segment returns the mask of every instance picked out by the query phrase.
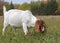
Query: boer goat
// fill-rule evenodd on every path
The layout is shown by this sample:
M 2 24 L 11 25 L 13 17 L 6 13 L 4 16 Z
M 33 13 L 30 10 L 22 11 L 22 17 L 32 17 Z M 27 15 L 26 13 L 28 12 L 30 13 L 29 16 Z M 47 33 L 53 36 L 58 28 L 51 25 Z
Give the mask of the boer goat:
M 33 15 L 31 12 L 32 11 L 27 10 L 23 11 L 24 10 L 12 9 L 8 11 L 6 11 L 6 7 L 4 6 L 3 5 L 3 9 L 4 19 L 4 24 L 3 28 L 2 33 L 4 36 L 4 32 L 7 26 L 10 25 L 12 28 L 13 26 L 14 32 L 16 31 L 16 27 L 21 27 L 22 25 L 24 33 L 26 36 L 28 32 L 27 26 L 28 27 L 35 27 L 35 31 L 38 32 L 46 30 L 45 29 L 43 20 L 40 20 L 38 19 L 34 16 Z

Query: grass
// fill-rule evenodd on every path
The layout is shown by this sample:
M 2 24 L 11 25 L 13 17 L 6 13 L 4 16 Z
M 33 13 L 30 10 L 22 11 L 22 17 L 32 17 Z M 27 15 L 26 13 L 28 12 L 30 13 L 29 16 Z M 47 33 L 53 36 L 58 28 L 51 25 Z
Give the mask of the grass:
M 5 32 L 5 35 L 3 37 L 2 35 L 3 21 L 3 17 L 1 15 L 0 20 L 0 43 L 60 43 L 60 16 L 39 16 L 36 18 L 40 18 L 44 19 L 45 22 L 47 26 L 48 27 L 46 32 L 44 34 L 40 33 L 36 33 L 33 28 L 29 29 L 29 34 L 26 36 L 24 36 L 23 29 L 19 29 L 18 27 L 17 32 L 19 34 L 15 35 L 14 34 L 14 33 L 10 26 L 8 26 Z

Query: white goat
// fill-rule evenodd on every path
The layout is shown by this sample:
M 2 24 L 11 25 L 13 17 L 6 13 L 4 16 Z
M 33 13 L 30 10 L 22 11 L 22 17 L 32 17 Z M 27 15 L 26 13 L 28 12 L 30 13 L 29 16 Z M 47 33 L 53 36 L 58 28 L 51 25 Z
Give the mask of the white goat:
M 2 33 L 4 36 L 4 32 L 7 26 L 10 25 L 12 28 L 13 26 L 14 32 L 16 31 L 16 27 L 21 27 L 22 25 L 24 33 L 26 36 L 28 32 L 27 27 L 35 27 L 35 31 L 37 32 L 46 30 L 45 29 L 45 27 L 43 22 L 45 22 L 43 20 L 39 20 L 34 16 L 33 15 L 29 10 L 25 10 L 25 11 L 22 10 L 12 9 L 8 11 L 7 12 L 5 6 L 3 6 L 4 19 L 4 24 Z
M 36 20 L 37 20 L 35 16 L 33 16 L 31 12 L 28 10 L 24 11 L 22 10 L 12 9 L 8 11 L 7 12 L 5 6 L 3 6 L 4 19 L 4 25 L 2 33 L 4 36 L 4 32 L 7 26 L 10 25 L 12 28 L 13 26 L 14 31 L 16 31 L 16 27 L 21 27 L 22 25 L 23 29 L 24 32 L 26 36 L 28 31 L 27 28 L 28 27 L 34 27 L 35 25 Z

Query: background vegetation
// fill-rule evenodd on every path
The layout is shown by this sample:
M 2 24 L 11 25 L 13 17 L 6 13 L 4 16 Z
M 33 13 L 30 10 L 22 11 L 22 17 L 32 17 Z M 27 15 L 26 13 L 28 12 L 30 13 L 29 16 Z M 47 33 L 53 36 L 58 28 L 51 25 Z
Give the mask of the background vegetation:
M 8 11 L 10 8 L 10 5 L 11 7 L 15 6 L 14 7 L 15 9 L 26 10 L 31 10 L 34 15 L 60 15 L 60 1 L 58 0 L 59 1 L 53 0 L 48 0 L 47 2 L 41 1 L 43 2 L 38 1 L 34 2 L 29 3 L 31 4 L 26 3 L 20 4 L 22 5 L 18 4 L 14 4 L 12 3 L 14 5 L 12 6 L 11 5 L 11 4 L 10 4 L 7 2 L 5 2 L 5 4 L 7 8 Z
M 3 4 L 6 5 L 8 11 L 9 10 L 14 8 L 17 9 L 24 10 L 28 10 L 33 11 L 31 12 L 35 15 L 60 15 L 60 0 L 55 1 L 57 0 L 52 0 L 42 1 L 42 2 L 38 0 L 39 1 L 29 3 L 17 4 L 13 4 L 11 1 L 10 5 L 8 2 L 4 2 L 0 0 L 0 7 L 1 5 L 0 10 L 0 15 L 2 15 L 2 8 Z

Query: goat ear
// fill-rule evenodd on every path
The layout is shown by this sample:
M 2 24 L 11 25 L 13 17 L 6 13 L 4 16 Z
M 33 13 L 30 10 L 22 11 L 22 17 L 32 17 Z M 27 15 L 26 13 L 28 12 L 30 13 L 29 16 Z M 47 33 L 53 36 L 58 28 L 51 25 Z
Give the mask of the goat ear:
M 40 32 L 39 27 L 39 22 L 41 21 L 37 20 L 35 24 L 35 30 L 36 32 Z

